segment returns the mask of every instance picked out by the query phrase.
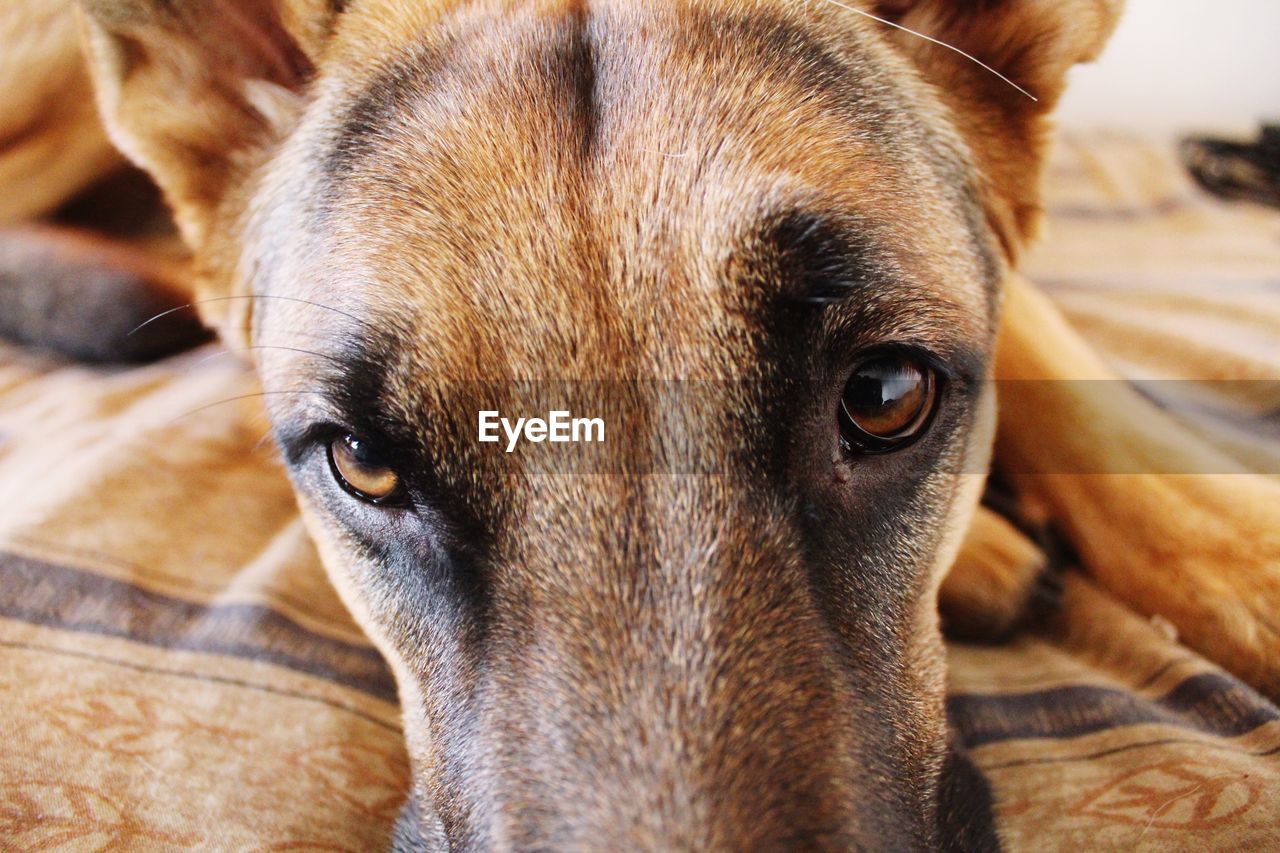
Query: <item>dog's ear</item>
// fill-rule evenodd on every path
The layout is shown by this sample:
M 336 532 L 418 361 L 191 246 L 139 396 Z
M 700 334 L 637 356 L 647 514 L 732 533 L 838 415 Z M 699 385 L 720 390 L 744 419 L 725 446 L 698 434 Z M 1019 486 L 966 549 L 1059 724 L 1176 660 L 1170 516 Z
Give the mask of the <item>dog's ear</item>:
M 195 251 L 198 262 L 192 288 L 201 300 L 201 316 L 233 343 L 243 343 L 248 329 L 251 300 L 216 298 L 236 295 L 243 283 L 236 280 L 236 230 L 253 170 L 301 112 L 303 93 L 341 4 L 334 0 L 81 0 L 90 68 L 104 122 L 114 143 L 160 185 L 186 242 Z
M 985 179 L 984 195 L 989 217 L 1012 259 L 1023 241 L 1033 233 L 1039 214 L 1039 181 L 1048 128 L 1047 117 L 1061 96 L 1071 66 L 1097 58 L 1119 19 L 1125 0 L 878 0 L 872 4 L 872 12 L 907 29 L 888 29 L 887 34 L 942 94 Z M 948 50 L 916 34 L 922 34 L 956 49 Z
M 103 117 L 114 142 L 157 181 L 165 193 L 185 238 L 196 250 L 204 247 L 219 209 L 253 163 L 254 155 L 271 141 L 294 96 L 309 79 L 328 13 L 326 0 L 83 0 L 89 60 Z

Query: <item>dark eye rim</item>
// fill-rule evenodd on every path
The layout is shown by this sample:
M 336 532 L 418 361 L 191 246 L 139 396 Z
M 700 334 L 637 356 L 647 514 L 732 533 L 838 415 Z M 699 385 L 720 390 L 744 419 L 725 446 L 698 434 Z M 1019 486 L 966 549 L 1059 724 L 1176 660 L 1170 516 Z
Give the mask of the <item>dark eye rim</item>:
M 343 491 L 363 503 L 384 509 L 402 509 L 410 506 L 409 494 L 402 476 L 397 473 L 397 487 L 386 496 L 379 497 L 363 492 L 347 480 L 334 457 L 334 446 L 340 441 L 347 441 L 358 438 L 354 433 L 343 433 L 332 437 L 325 442 L 325 453 L 328 466 L 332 477 Z
M 837 413 L 841 447 L 850 455 L 885 455 L 903 450 L 918 442 L 927 435 L 942 406 L 943 399 L 950 376 L 949 372 L 932 353 L 912 346 L 888 345 L 861 351 L 847 373 L 838 398 Z M 880 436 L 862 429 L 847 411 L 844 401 L 844 390 L 850 378 L 861 366 L 888 358 L 910 359 L 922 367 L 931 384 L 929 397 L 924 410 L 906 429 L 894 436 Z

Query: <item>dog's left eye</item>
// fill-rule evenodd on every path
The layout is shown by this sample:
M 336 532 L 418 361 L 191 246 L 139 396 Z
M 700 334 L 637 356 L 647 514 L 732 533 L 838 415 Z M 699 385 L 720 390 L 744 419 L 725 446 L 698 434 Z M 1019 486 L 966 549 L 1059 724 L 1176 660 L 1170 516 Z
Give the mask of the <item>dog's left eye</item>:
M 922 358 L 900 353 L 872 354 L 856 366 L 845 387 L 841 400 L 839 416 L 843 441 L 853 451 L 880 453 L 901 449 L 916 440 L 927 430 L 940 398 L 940 379 L 936 370 Z
M 356 436 L 348 434 L 331 442 L 328 447 L 328 458 L 332 474 L 341 487 L 350 494 L 365 502 L 383 506 L 399 503 L 404 497 L 403 483 L 396 471 L 387 464 L 373 446 Z

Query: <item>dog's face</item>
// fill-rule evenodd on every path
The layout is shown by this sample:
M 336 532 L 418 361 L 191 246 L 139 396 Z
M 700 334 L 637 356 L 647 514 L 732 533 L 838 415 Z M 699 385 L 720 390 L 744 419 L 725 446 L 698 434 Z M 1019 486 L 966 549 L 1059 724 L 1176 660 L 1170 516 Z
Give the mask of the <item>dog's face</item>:
M 1018 166 L 973 151 L 974 133 L 1005 115 L 996 149 L 1035 138 L 1034 111 L 950 59 L 924 64 L 873 21 L 832 6 L 798 3 L 405 3 L 365 0 L 344 11 L 277 9 L 258 35 L 281 46 L 246 59 L 237 157 L 210 176 L 143 132 L 118 131 L 166 185 L 212 283 L 257 295 L 245 327 L 308 524 L 342 594 L 397 671 L 417 800 L 407 832 L 465 847 L 655 847 L 870 846 L 887 837 L 924 847 L 962 831 L 955 810 L 938 806 L 947 754 L 936 588 L 962 533 L 991 440 L 987 374 L 1003 267 L 1028 225 L 1037 158 L 1027 150 Z M 479 413 L 540 417 L 555 407 L 604 421 L 605 442 L 595 447 L 480 443 Z M 98 11 L 97 55 L 123 67 L 121 27 Z M 964 84 L 940 95 L 925 80 L 931 71 Z M 887 13 L 928 16 L 930 4 L 893 4 Z M 128 73 L 112 102 L 128 102 Z
M 772 11 L 618 4 L 587 14 L 561 8 L 463 9 L 376 60 L 353 44 L 295 137 L 268 171 L 248 233 L 259 293 L 253 336 L 263 348 L 258 362 L 266 388 L 306 392 L 272 395 L 270 407 L 313 531 L 338 582 L 399 673 L 419 797 L 439 814 L 450 839 L 477 846 L 558 847 L 589 842 L 653 848 L 758 847 L 806 838 L 840 847 L 893 833 L 924 845 L 934 838 L 932 800 L 944 749 L 941 655 L 933 595 L 947 541 L 963 528 L 956 473 L 987 446 L 981 389 L 994 330 L 998 259 L 956 143 L 902 107 L 920 96 L 896 80 L 886 48 L 847 24 L 837 31 Z M 606 422 L 602 447 L 526 446 L 478 443 L 478 412 L 539 416 L 558 406 Z M 881 438 L 860 436 L 842 398 L 866 426 Z

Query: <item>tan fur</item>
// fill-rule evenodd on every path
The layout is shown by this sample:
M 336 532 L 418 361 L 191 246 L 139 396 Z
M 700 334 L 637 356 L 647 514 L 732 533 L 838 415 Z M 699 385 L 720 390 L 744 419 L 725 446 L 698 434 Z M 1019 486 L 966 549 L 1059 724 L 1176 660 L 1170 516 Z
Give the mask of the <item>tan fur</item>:
M 338 588 L 391 662 L 401 687 L 418 799 L 438 810 L 441 829 L 499 847 L 552 843 L 531 779 L 567 780 L 556 805 L 573 825 L 630 846 L 730 847 L 775 844 L 788 825 L 834 847 L 868 837 L 878 814 L 857 760 L 883 748 L 916 782 L 892 790 L 934 810 L 944 742 L 937 587 L 953 622 L 988 631 L 1006 630 L 1034 585 L 1043 556 L 1005 522 L 980 510 L 961 545 L 981 481 L 937 474 L 919 492 L 940 505 L 936 526 L 892 543 L 929 570 L 911 586 L 889 666 L 859 671 L 887 697 L 908 697 L 891 734 L 869 743 L 866 696 L 848 682 L 800 573 L 793 530 L 777 506 L 749 502 L 739 468 L 720 478 L 647 480 L 627 466 L 653 452 L 720 461 L 741 401 L 724 395 L 696 410 L 708 441 L 667 447 L 661 437 L 620 450 L 617 478 L 568 477 L 532 462 L 505 468 L 472 456 L 458 437 L 471 427 L 448 408 L 446 380 L 754 378 L 750 297 L 718 291 L 725 269 L 751 279 L 737 256 L 760 200 L 856 211 L 919 284 L 930 309 L 879 332 L 931 344 L 958 334 L 982 351 L 994 336 L 972 230 L 958 197 L 978 199 L 982 249 L 998 246 L 1001 273 L 1034 231 L 1047 118 L 1071 65 L 1095 56 L 1114 25 L 1120 2 L 882 2 L 866 8 L 970 51 L 1037 95 L 1034 103 L 963 58 L 823 3 L 713 2 L 678 4 L 355 1 L 341 17 L 325 2 L 245 0 L 183 4 L 84 0 L 97 95 L 114 141 L 161 184 L 197 257 L 200 294 L 228 298 L 206 309 L 229 340 L 261 340 L 265 329 L 315 328 L 318 316 L 293 299 L 318 299 L 350 317 L 377 317 L 402 332 L 389 391 L 421 434 L 457 451 L 437 467 L 443 486 L 493 495 L 491 512 L 521 519 L 503 533 L 494 605 L 516 624 L 489 630 L 503 652 L 487 669 L 468 662 L 444 674 L 449 645 L 431 645 L 390 615 L 403 600 L 369 585 L 370 568 L 303 474 L 296 474 L 305 515 Z M 1277 696 L 1277 487 L 1249 476 L 1031 474 L 1039 457 L 1086 472 L 1137 465 L 1169 450 L 1206 454 L 1161 414 L 1127 398 L 1139 417 L 1119 424 L 1114 411 L 1048 382 L 1042 398 L 1013 397 L 1000 413 L 1000 465 L 1064 527 L 1091 573 L 1132 606 L 1175 623 L 1187 642 Z M 607 69 L 629 86 L 589 161 L 603 167 L 584 179 L 570 155 L 580 129 L 554 89 L 518 58 L 588 11 L 629 41 Z M 820 107 L 798 67 L 762 67 L 769 52 L 747 42 L 766 17 L 858 63 L 893 90 L 866 95 L 867 109 L 912 115 L 886 142 L 857 136 Z M 996 375 L 1001 379 L 1113 378 L 1031 285 L 1010 277 Z M 411 47 L 423 75 L 436 55 L 449 57 L 428 96 L 384 115 L 376 150 L 324 197 L 320 156 L 350 109 L 395 68 L 390 57 Z M 295 389 L 314 380 L 313 366 L 269 350 L 256 361 L 265 382 Z M 978 413 L 952 460 L 986 461 L 991 419 Z M 844 614 L 833 632 L 853 648 L 881 641 L 877 626 Z M 39 50 L 74 88 L 84 77 L 66 62 L 65 27 Z M 722 29 L 698 25 L 745 20 L 741 49 L 702 50 Z M 639 392 L 599 403 L 642 423 L 653 401 Z M 278 425 L 317 417 L 305 398 L 272 403 Z M 898 818 L 920 844 L 934 843 L 930 815 Z M 463 707 L 488 737 L 458 740 L 451 726 Z M 28 135 L 34 113 L 18 104 L 0 123 Z M 857 600 L 857 578 L 831 582 L 832 601 Z M 84 178 L 51 180 L 45 197 L 70 194 Z M 360 339 L 361 329 L 322 315 L 332 334 Z M 657 514 L 643 537 L 626 524 L 640 510 Z M 573 750 L 548 749 L 547 729 L 575 738 Z M 482 683 L 502 708 L 467 704 Z M 641 562 L 647 587 L 618 582 Z M 648 660 L 658 637 L 670 660 Z

